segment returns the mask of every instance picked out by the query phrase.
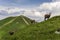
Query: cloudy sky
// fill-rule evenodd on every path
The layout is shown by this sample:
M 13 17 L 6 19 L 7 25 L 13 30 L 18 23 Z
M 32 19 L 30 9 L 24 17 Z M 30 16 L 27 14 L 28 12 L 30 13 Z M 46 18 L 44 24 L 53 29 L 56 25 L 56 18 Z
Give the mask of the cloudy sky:
M 52 14 L 52 16 L 60 15 L 60 0 L 0 0 L 0 20 L 6 18 L 6 17 L 15 16 L 23 15 L 28 17 L 32 19 L 35 19 L 37 21 L 42 21 L 44 16 L 44 14 L 51 12 Z

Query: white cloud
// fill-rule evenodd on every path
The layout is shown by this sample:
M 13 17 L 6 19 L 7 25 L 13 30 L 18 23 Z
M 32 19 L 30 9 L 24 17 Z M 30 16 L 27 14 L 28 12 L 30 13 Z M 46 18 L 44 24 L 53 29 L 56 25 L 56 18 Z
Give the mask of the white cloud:
M 9 14 L 16 12 L 19 12 L 23 9 L 17 8 L 11 8 L 13 9 L 8 9 L 7 13 L 8 11 L 8 15 Z
M 58 15 L 60 15 L 60 2 L 52 2 L 50 3 L 45 3 L 41 4 L 38 10 L 40 9 L 40 11 L 48 13 L 48 12 L 52 12 L 52 16 L 55 15 L 53 16 Z
M 52 0 L 53 2 L 60 1 L 60 0 Z
M 27 16 L 33 19 L 37 19 L 35 18 L 39 19 L 36 17 L 41 17 L 42 16 L 40 12 L 39 13 L 36 9 L 30 10 L 32 9 L 24 9 L 16 7 L 14 8 L 10 8 L 6 7 L 8 8 L 1 7 L 4 9 L 0 9 L 0 15 L 4 16 L 3 17 L 4 18 L 7 16 L 19 16 L 20 14 L 23 15 Z M 2 17 L 1 18 L 0 19 L 2 19 Z

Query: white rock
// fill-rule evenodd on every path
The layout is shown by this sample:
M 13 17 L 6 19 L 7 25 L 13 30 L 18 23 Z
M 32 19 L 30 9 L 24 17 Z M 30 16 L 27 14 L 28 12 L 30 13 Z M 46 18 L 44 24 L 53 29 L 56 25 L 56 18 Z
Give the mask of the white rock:
M 56 31 L 55 32 L 56 34 L 60 34 L 60 32 Z

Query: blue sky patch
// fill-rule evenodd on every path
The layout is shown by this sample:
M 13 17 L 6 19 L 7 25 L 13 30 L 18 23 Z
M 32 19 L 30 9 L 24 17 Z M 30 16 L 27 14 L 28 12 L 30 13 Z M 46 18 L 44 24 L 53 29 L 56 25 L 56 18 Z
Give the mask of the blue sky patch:
M 0 0 L 0 6 L 11 6 L 24 7 L 28 7 L 37 6 L 41 4 L 42 3 L 47 2 L 51 2 L 53 0 Z

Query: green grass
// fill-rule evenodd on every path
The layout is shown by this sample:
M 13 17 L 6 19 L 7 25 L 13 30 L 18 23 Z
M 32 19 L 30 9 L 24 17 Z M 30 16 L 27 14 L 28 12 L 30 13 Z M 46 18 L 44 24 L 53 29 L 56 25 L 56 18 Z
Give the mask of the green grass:
M 60 28 L 60 16 L 56 16 L 56 17 L 54 17 L 47 20 L 47 21 L 44 21 L 39 23 L 36 23 L 36 24 L 31 24 L 30 22 L 31 22 L 31 19 L 28 18 L 24 16 L 21 17 L 21 16 L 18 17 L 11 23 L 10 24 L 6 25 L 4 27 L 0 28 L 0 40 L 60 40 L 60 34 L 57 34 L 55 32 L 58 28 Z M 13 18 L 8 18 L 3 20 L 1 20 L 1 23 L 4 24 L 10 21 L 10 20 L 12 20 Z M 28 21 L 28 22 L 30 25 L 28 25 L 22 20 L 22 17 L 25 18 L 26 21 Z M 11 36 L 11 35 L 9 35 L 9 33 L 8 33 L 9 31 L 16 31 L 14 32 L 14 35 Z M 19 23 L 17 23 L 18 21 Z M 15 18 L 15 17 L 14 18 Z

